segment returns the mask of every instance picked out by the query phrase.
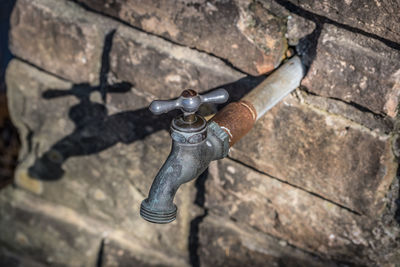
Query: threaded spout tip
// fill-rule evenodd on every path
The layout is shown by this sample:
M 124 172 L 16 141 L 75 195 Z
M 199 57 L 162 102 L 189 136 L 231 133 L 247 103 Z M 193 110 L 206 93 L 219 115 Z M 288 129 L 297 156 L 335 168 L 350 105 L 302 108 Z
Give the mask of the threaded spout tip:
M 176 205 L 174 205 L 174 209 L 169 211 L 158 211 L 150 210 L 150 209 L 146 207 L 146 202 L 147 199 L 141 203 L 140 212 L 141 217 L 146 220 L 153 223 L 162 224 L 170 223 L 176 219 L 177 209 Z

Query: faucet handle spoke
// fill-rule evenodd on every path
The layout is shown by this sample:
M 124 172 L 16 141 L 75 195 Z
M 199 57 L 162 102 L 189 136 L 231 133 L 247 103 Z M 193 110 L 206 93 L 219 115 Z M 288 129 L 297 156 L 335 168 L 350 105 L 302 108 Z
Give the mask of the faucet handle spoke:
M 179 102 L 176 100 L 155 100 L 150 104 L 149 108 L 152 113 L 156 115 L 158 115 L 169 112 L 170 111 L 175 109 L 180 108 Z
M 149 108 L 153 114 L 158 115 L 165 113 L 178 108 L 182 110 L 185 115 L 190 114 L 194 114 L 199 108 L 202 104 L 207 103 L 214 103 L 219 104 L 224 103 L 228 100 L 229 96 L 228 92 L 224 89 L 221 88 L 208 93 L 203 95 L 200 95 L 195 91 L 191 89 L 185 90 L 182 92 L 181 96 L 174 100 L 156 100 L 152 102 Z
M 219 104 L 224 103 L 228 100 L 229 96 L 228 92 L 224 89 L 222 88 L 220 89 L 214 90 L 206 94 L 200 96 L 202 104 L 205 103 L 212 103 Z

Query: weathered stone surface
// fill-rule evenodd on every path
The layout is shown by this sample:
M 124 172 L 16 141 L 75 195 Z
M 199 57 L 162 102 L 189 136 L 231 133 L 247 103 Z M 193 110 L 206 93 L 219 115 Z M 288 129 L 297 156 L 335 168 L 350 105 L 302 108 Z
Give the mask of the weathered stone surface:
M 269 236 L 253 230 L 246 227 L 240 226 L 227 219 L 212 215 L 206 217 L 200 226 L 200 243 L 199 254 L 201 266 L 331 266 L 327 261 L 323 263 L 317 258 L 303 252 L 290 246 L 284 241 L 279 241 Z
M 290 12 L 285 5 L 282 4 L 282 1 L 270 0 L 259 0 L 258 2 L 262 4 L 265 9 L 272 13 L 286 22 L 286 31 L 285 36 L 290 46 L 295 46 L 299 44 L 299 41 L 314 31 L 316 27 L 315 21 L 310 20 L 310 18 L 299 15 L 295 12 Z
M 206 206 L 210 214 L 216 214 L 235 221 L 242 228 L 248 225 L 255 229 L 282 239 L 295 246 L 340 261 L 356 263 L 363 263 L 367 256 L 371 258 L 374 253 L 379 255 L 380 251 L 373 251 L 376 246 L 383 239 L 394 236 L 393 229 L 388 229 L 386 234 L 379 225 L 372 222 L 374 220 L 364 216 L 360 216 L 305 191 L 271 177 L 261 174 L 231 160 L 225 159 L 213 164 L 209 168 L 211 175 L 206 184 Z M 216 233 L 204 233 L 205 237 L 216 241 L 207 240 L 204 244 L 213 243 L 219 244 L 223 243 Z M 213 247 L 204 249 L 213 251 Z M 383 235 L 372 235 L 378 232 Z
M 1 247 L 0 250 L 0 264 L 1 266 L 14 267 L 22 267 L 26 266 L 33 267 L 42 267 L 46 266 L 46 265 L 33 261 L 31 258 L 16 254 L 7 250 L 3 247 Z
M 291 12 L 288 16 L 287 23 L 287 32 L 285 36 L 288 40 L 288 44 L 292 46 L 294 46 L 298 45 L 300 40 L 310 34 L 314 31 L 316 27 L 314 22 L 311 21 L 303 18 L 292 13 Z
M 0 239 L 1 247 L 7 248 L 21 255 L 22 259 L 25 256 L 32 258 L 35 261 L 49 265 L 61 266 L 67 263 L 71 266 L 94 266 L 96 262 L 100 243 L 100 237 L 81 230 L 74 225 L 44 215 L 36 212 L 25 206 L 16 204 L 20 201 L 12 198 L 19 196 L 14 196 L 5 190 L 2 190 L 0 197 L 0 209 L 2 214 L 0 222 Z M 10 187 L 7 191 L 11 191 Z
M 96 87 L 73 85 L 44 73 L 22 62 L 16 60 L 10 63 L 7 74 L 11 112 L 14 122 L 21 128 L 24 150 L 21 154 L 21 162 L 16 172 L 16 181 L 17 185 L 37 194 L 48 201 L 61 204 L 110 224 L 120 227 L 133 234 L 138 242 L 151 243 L 157 248 L 183 257 L 187 256 L 187 246 L 189 231 L 189 223 L 194 214 L 189 213 L 195 195 L 192 184 L 183 185 L 178 193 L 176 199 L 179 210 L 177 221 L 167 225 L 156 225 L 145 222 L 139 215 L 140 202 L 145 198 L 155 175 L 165 160 L 170 150 L 170 139 L 166 131 L 170 118 L 152 116 L 147 109 L 148 100 L 134 91 L 127 91 L 119 95 L 110 90 L 105 103 L 96 97 L 99 93 Z
M 167 0 L 159 1 L 128 1 L 121 0 L 110 2 L 94 0 L 78 0 L 93 9 L 120 19 L 147 32 L 152 33 L 181 44 L 198 49 L 225 59 L 236 67 L 247 73 L 254 75 L 259 75 L 272 70 L 280 63 L 286 48 L 286 41 L 284 37 L 286 24 L 285 20 L 275 16 L 260 4 L 256 2 L 244 1 L 178 1 Z
M 326 24 L 323 29 L 320 36 L 317 47 L 316 56 L 312 63 L 307 75 L 302 83 L 308 90 L 321 96 L 335 98 L 364 107 L 378 114 L 386 114 L 392 117 L 395 117 L 400 95 L 400 55 L 399 51 L 390 48 L 379 41 L 368 38 L 360 34 L 354 33 Z
M 109 267 L 123 267 L 138 266 L 142 267 L 153 266 L 190 266 L 184 262 L 173 259 L 170 255 L 163 255 L 167 258 L 169 256 L 170 259 L 162 261 L 158 258 L 154 258 L 144 255 L 138 255 L 137 251 L 131 248 L 125 244 L 118 242 L 114 240 L 105 240 L 103 247 L 103 252 L 102 257 L 100 261 L 100 266 Z
M 371 214 L 377 214 L 384 206 L 383 198 L 388 187 L 396 175 L 397 163 L 392 152 L 390 136 L 372 131 L 351 121 L 308 105 L 301 104 L 292 96 L 288 96 L 285 100 L 268 112 L 255 126 L 248 135 L 231 148 L 230 156 L 272 176 L 298 186 L 360 213 Z
M 289 1 L 306 10 L 328 18 L 338 23 L 342 23 L 362 30 L 372 35 L 376 35 L 398 43 L 400 43 L 400 21 L 399 14 L 400 6 L 400 1 L 396 0 L 378 0 L 374 1 L 362 0 L 355 1 L 351 0 L 347 0 L 331 1 L 327 0 L 321 1 L 304 0 L 300 1 Z M 285 1 L 278 1 L 282 3 Z
M 159 38 L 103 18 L 99 15 L 91 14 L 75 4 L 61 1 L 59 5 L 49 0 L 36 0 L 31 3 L 26 3 L 21 0 L 14 12 L 14 18 L 12 35 L 13 39 L 11 47 L 16 55 L 52 73 L 76 83 L 89 82 L 93 84 L 101 83 L 100 78 L 101 71 L 111 71 L 107 80 L 129 82 L 150 99 L 154 94 L 158 98 L 169 98 L 178 96 L 183 89 L 192 88 L 202 91 L 236 81 L 245 76 L 239 72 L 235 71 L 219 59 L 186 47 L 178 46 Z M 38 38 L 34 45 L 29 45 L 23 38 Z M 31 15 L 33 22 L 26 21 Z M 117 33 L 112 32 L 114 28 L 118 28 Z M 62 10 L 69 10 L 66 14 Z M 63 15 L 57 14 L 62 11 Z
M 358 108 L 348 104 L 340 100 L 329 98 L 321 97 L 316 95 L 308 94 L 304 91 L 299 91 L 298 89 L 297 94 L 301 102 L 311 105 L 335 115 L 344 117 L 369 129 L 374 132 L 382 134 L 388 134 L 394 130 L 394 120 L 389 117 L 380 117 L 373 114 L 369 112 L 363 112 Z
M 0 221 L 0 252 L 7 261 L 13 258 L 6 249 L 19 254 L 21 260 L 29 263 L 33 260 L 32 264 L 22 266 L 34 266 L 35 262 L 53 266 L 96 266 L 102 263 L 114 253 L 113 249 L 109 249 L 110 245 L 114 248 L 124 248 L 123 253 L 131 255 L 130 261 L 143 264 L 134 266 L 188 266 L 184 259 L 174 254 L 165 254 L 153 248 L 148 243 L 138 240 L 135 236 L 124 231 L 112 224 L 107 226 L 103 221 L 91 218 L 63 206 L 51 203 L 21 190 L 9 187 L 0 192 L 0 209 L 3 215 Z M 118 249 L 117 254 L 121 253 Z
M 41 0 L 18 0 L 12 15 L 10 38 L 10 48 L 13 54 L 40 67 L 52 73 L 69 80 L 79 83 L 87 82 L 92 84 L 98 82 L 103 44 L 105 36 L 111 29 L 113 25 L 111 21 L 91 14 L 85 11 L 72 2 L 63 1 Z
M 199 91 L 203 91 L 232 82 L 244 77 L 241 73 L 233 70 L 220 60 L 203 53 L 184 47 L 174 45 L 157 37 L 152 36 L 124 26 L 120 26 L 115 34 L 111 51 L 110 52 L 110 71 L 114 75 L 114 79 L 126 81 L 130 82 L 137 88 L 161 98 L 167 99 L 179 96 L 183 89 L 189 88 L 193 88 Z
M 8 61 L 9 61 L 11 56 L 8 47 L 8 38 L 9 22 L 10 14 L 13 9 L 14 1 L 6 0 L 7 1 L 2 0 L 0 4 L 1 4 L 0 17 L 0 69 L 0 91 L 3 92 L 5 91 L 5 85 L 4 76 Z

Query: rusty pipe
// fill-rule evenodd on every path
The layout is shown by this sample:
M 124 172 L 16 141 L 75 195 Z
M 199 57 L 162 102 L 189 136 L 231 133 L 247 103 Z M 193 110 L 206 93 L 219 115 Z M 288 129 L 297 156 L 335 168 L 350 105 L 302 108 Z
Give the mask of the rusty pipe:
M 257 120 L 261 118 L 264 114 L 291 92 L 299 86 L 304 74 L 304 68 L 299 57 L 298 56 L 294 56 L 269 76 L 259 85 L 240 100 L 240 101 L 231 103 L 224 108 L 214 116 L 211 120 L 218 124 L 229 136 L 229 145 L 232 146 L 245 135 L 249 132 Z

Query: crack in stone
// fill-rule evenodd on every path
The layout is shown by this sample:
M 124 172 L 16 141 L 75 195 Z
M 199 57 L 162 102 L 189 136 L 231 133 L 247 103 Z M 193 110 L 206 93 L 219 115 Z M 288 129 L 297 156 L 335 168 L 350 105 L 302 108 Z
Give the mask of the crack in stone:
M 306 19 L 310 20 L 314 22 L 318 25 L 323 26 L 323 24 L 330 24 L 334 25 L 339 28 L 341 28 L 354 33 L 363 35 L 363 36 L 377 40 L 381 42 L 387 46 L 396 50 L 400 51 L 400 44 L 375 34 L 367 32 L 358 28 L 353 27 L 328 18 L 324 16 L 311 12 L 286 0 L 274 0 L 275 2 L 283 7 L 289 11 Z
M 103 266 L 104 250 L 105 242 L 105 238 L 101 238 L 98 251 L 97 255 L 96 266 L 97 267 L 101 267 Z
M 265 172 L 261 171 L 254 167 L 249 165 L 229 156 L 227 158 L 250 169 L 258 173 L 269 177 L 270 178 L 282 183 L 286 184 L 290 186 L 305 192 L 313 196 L 328 202 L 355 215 L 360 216 L 365 215 L 361 213 L 343 205 L 333 201 L 318 194 L 308 190 L 304 188 L 290 183 L 277 177 L 271 175 Z
M 65 82 L 72 83 L 74 83 L 73 82 L 65 78 L 60 76 L 57 74 L 47 70 L 32 63 L 18 56 L 19 55 L 14 55 L 13 58 L 18 60 L 26 64 L 39 70 L 40 71 L 59 79 Z
M 302 85 L 301 90 L 308 95 L 318 96 L 340 102 L 350 106 L 364 113 L 368 113 L 372 115 L 377 119 L 383 119 L 387 116 L 381 115 L 383 114 L 376 113 L 368 108 L 358 104 L 352 101 L 348 102 L 343 100 L 339 98 L 327 96 L 322 96 L 312 92 L 307 89 L 307 88 L 303 86 Z
M 390 120 L 390 117 L 380 114 L 376 113 L 369 109 L 356 103 L 352 102 L 347 102 L 341 99 L 333 97 L 327 97 L 319 95 L 309 91 L 306 87 L 300 86 L 299 91 L 307 96 L 313 96 L 331 100 L 335 102 L 341 103 L 352 108 L 356 109 L 356 111 L 360 112 L 368 116 L 373 116 L 374 119 L 379 122 L 383 125 L 390 123 L 384 121 Z M 373 129 L 362 123 L 338 113 L 334 113 L 322 107 L 318 106 L 318 104 L 314 104 L 311 102 L 307 102 L 300 94 L 296 94 L 296 97 L 300 103 L 304 104 L 314 109 L 322 111 L 345 120 L 347 120 L 356 125 L 375 135 L 379 134 Z M 380 136 L 387 137 L 392 132 L 394 132 L 394 126 L 390 124 L 390 130 L 386 131 Z
M 231 224 L 232 223 L 236 225 L 245 231 L 246 227 L 259 234 L 263 235 L 272 239 L 277 243 L 281 244 L 282 241 L 285 242 L 285 246 L 287 246 L 295 250 L 297 250 L 312 257 L 313 258 L 317 261 L 321 261 L 321 263 L 325 262 L 330 259 L 324 258 L 323 257 L 324 255 L 317 253 L 319 252 L 314 251 L 310 251 L 303 248 L 301 248 L 293 244 L 288 240 L 283 238 L 278 237 L 270 233 L 265 232 L 259 229 L 258 227 L 251 225 L 243 223 L 237 222 L 237 220 L 231 217 L 227 217 L 227 218 Z M 335 262 L 333 263 L 338 263 L 350 265 L 353 263 L 345 261 L 340 261 L 333 259 L 331 260 Z M 222 218 L 220 216 L 211 212 L 210 216 Z M 240 227 L 244 225 L 244 228 Z
M 132 25 L 116 17 L 107 14 L 103 12 L 100 12 L 91 8 L 85 4 L 77 1 L 78 0 L 68 0 L 72 2 L 73 2 L 87 11 L 93 13 L 101 15 L 110 19 L 118 22 L 128 27 L 149 35 L 157 37 L 176 46 L 188 48 L 195 51 L 209 55 L 209 56 L 217 59 L 222 61 L 225 65 L 235 71 L 239 72 L 239 73 L 244 75 L 251 76 L 251 75 L 247 73 L 233 65 L 233 63 L 229 61 L 230 60 L 218 56 L 212 53 L 199 49 L 198 48 L 185 45 L 183 45 L 174 41 L 163 36 L 146 31 L 138 27 Z
M 32 152 L 33 142 L 34 131 L 29 127 L 29 125 L 22 120 L 21 119 L 21 123 L 26 129 L 26 135 L 24 136 L 22 136 L 22 132 L 18 133 L 20 140 L 26 140 L 26 144 L 27 148 L 24 149 L 23 153 L 21 153 L 22 151 L 22 146 L 21 148 L 21 152 L 20 150 L 19 156 L 23 155 L 23 158 L 20 158 L 19 161 L 22 162 L 26 160 L 31 152 Z

